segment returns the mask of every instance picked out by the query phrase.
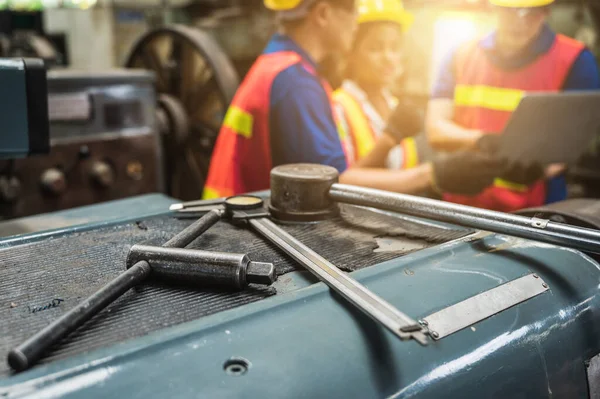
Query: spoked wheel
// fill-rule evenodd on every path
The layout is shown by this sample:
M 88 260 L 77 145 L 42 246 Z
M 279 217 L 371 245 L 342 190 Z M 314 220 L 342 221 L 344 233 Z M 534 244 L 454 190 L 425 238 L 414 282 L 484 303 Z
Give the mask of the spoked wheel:
M 184 200 L 199 199 L 207 176 L 211 155 L 220 126 L 239 83 L 239 78 L 230 60 L 209 34 L 200 30 L 180 25 L 172 25 L 148 32 L 136 42 L 125 64 L 127 68 L 145 69 L 155 73 L 158 98 L 157 118 L 162 135 L 165 158 L 165 173 L 169 195 Z

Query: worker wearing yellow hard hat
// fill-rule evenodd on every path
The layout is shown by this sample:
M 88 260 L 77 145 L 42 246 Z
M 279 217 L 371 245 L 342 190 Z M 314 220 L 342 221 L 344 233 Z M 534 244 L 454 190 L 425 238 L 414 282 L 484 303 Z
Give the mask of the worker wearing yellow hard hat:
M 400 0 L 360 0 L 358 8 L 358 23 L 359 27 L 345 66 L 344 77 L 341 87 L 334 92 L 334 100 L 340 121 L 352 139 L 355 160 L 361 160 L 374 149 L 377 140 L 388 141 L 389 147 L 384 159 L 379 159 L 379 166 L 386 166 L 391 169 L 403 169 L 415 167 L 419 162 L 419 155 L 414 137 L 406 138 L 398 145 L 383 134 L 387 119 L 398 104 L 398 99 L 392 95 L 391 89 L 402 73 L 402 45 L 403 35 L 413 23 L 413 16 L 405 10 Z
M 270 168 L 287 163 L 315 163 L 333 166 L 341 172 L 340 182 L 404 192 L 416 192 L 425 188 L 433 182 L 453 192 L 464 170 L 477 170 L 468 188 L 472 190 L 474 185 L 484 186 L 494 177 L 490 170 L 496 166 L 496 161 L 484 156 L 466 159 L 462 154 L 437 165 L 426 165 L 411 174 L 379 168 L 371 169 L 349 169 L 353 162 L 352 139 L 338 123 L 331 101 L 331 89 L 319 73 L 319 63 L 331 54 L 347 52 L 351 47 L 357 20 L 356 0 L 264 0 L 265 6 L 275 12 L 280 28 L 250 70 L 238 90 L 227 112 L 214 149 L 204 194 L 205 198 L 222 197 L 269 188 Z M 398 137 L 412 132 L 410 114 L 401 109 L 392 114 L 386 130 Z M 393 18 L 398 21 L 406 16 L 397 14 Z M 447 162 L 454 162 L 454 167 L 448 167 Z M 420 174 L 417 180 L 411 176 L 416 173 Z M 380 0 L 381 5 L 388 2 Z
M 546 23 L 553 0 L 489 0 L 497 19 L 496 28 L 491 34 L 463 45 L 449 55 L 434 86 L 428 109 L 426 128 L 430 143 L 434 148 L 449 151 L 468 148 L 474 151 L 486 151 L 495 146 L 513 111 L 527 92 L 600 89 L 598 68 L 592 53 L 581 43 L 552 31 Z M 525 160 L 523 164 L 511 165 L 492 185 L 476 196 L 445 195 L 445 200 L 503 211 L 514 211 L 521 208 L 537 206 L 566 198 L 566 185 L 560 165 L 544 167 L 538 164 L 527 164 Z

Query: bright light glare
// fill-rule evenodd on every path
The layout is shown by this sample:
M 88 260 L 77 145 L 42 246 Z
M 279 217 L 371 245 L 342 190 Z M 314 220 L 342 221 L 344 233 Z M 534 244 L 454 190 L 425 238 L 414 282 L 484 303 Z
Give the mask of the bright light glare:
M 447 58 L 448 54 L 462 44 L 475 38 L 477 34 L 477 27 L 472 17 L 466 16 L 446 16 L 438 19 L 434 26 L 434 37 L 431 72 L 431 83 L 433 84 L 437 78 L 442 62 Z
M 97 1 L 98 0 L 65 0 L 63 4 L 67 7 L 74 8 L 84 9 L 88 9 L 96 5 Z

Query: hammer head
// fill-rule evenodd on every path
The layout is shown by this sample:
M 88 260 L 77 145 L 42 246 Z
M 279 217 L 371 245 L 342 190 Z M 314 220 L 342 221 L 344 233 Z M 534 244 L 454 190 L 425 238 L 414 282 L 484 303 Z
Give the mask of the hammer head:
M 334 167 L 314 164 L 290 164 L 276 167 L 271 172 L 271 196 L 269 210 L 276 219 L 287 221 L 317 221 L 337 216 L 339 212 L 337 205 L 329 198 L 329 188 L 338 181 L 338 172 Z

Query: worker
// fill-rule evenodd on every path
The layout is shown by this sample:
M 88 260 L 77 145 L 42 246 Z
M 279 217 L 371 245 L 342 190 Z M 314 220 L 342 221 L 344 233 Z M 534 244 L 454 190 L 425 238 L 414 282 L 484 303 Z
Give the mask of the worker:
M 358 29 L 345 66 L 345 77 L 340 88 L 335 91 L 333 96 L 340 123 L 351 138 L 355 162 L 363 159 L 374 149 L 377 139 L 387 142 L 389 153 L 376 164 L 371 166 L 383 166 L 393 169 L 406 169 L 414 167 L 424 159 L 427 145 L 424 135 L 404 139 L 398 146 L 383 133 L 388 118 L 399 102 L 392 94 L 390 90 L 402 74 L 402 35 L 411 26 L 414 17 L 403 8 L 402 0 L 360 0 L 358 10 Z
M 546 23 L 553 0 L 489 0 L 497 17 L 497 27 L 490 35 L 459 47 L 447 60 L 434 87 L 428 110 L 426 127 L 430 143 L 435 149 L 449 151 L 460 149 L 485 150 L 497 148 L 500 136 L 512 113 L 527 92 L 598 89 L 600 85 L 598 69 L 593 56 L 581 43 L 552 31 Z M 561 174 L 564 168 L 559 165 L 551 165 L 545 168 L 538 164 L 527 164 L 525 159 L 523 164 L 511 165 L 504 174 L 495 180 L 494 184 L 476 196 L 448 194 L 443 198 L 453 202 L 508 212 L 566 198 L 566 183 Z M 547 185 L 543 178 L 551 178 Z
M 447 191 L 472 192 L 488 184 L 500 166 L 496 160 L 486 155 L 476 157 L 460 154 L 433 164 L 425 164 L 407 171 L 393 171 L 380 168 L 348 168 L 353 162 L 352 142 L 346 132 L 338 126 L 332 108 L 330 87 L 318 74 L 318 64 L 328 56 L 337 52 L 346 53 L 351 47 L 357 19 L 355 0 L 264 0 L 266 7 L 277 12 L 280 31 L 272 37 L 265 50 L 252 67 L 239 88 L 227 112 L 216 143 L 204 192 L 204 199 L 223 197 L 269 188 L 270 169 L 274 166 L 291 163 L 313 163 L 333 166 L 341 173 L 340 182 L 407 193 L 415 193 L 434 186 Z M 411 108 L 397 107 L 390 115 L 386 131 L 396 142 L 422 128 L 422 121 L 417 122 Z M 465 185 L 461 180 L 472 171 L 473 176 Z

